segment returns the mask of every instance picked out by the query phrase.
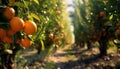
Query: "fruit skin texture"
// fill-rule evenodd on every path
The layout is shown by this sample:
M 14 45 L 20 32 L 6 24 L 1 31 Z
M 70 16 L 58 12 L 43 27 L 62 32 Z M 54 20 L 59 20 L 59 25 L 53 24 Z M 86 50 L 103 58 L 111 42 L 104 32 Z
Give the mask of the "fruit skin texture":
M 11 38 L 7 36 L 3 38 L 3 41 L 8 43 L 12 43 L 13 42 Z
M 15 15 L 15 10 L 14 9 L 10 7 L 6 7 L 4 13 L 3 11 L 3 15 L 8 19 L 11 20 Z
M 26 22 L 25 20 L 24 32 L 29 35 L 33 35 L 37 30 L 37 26 L 33 21 L 27 20 Z
M 0 29 L 0 38 L 4 38 L 6 35 L 6 30 L 5 30 L 1 28 Z
M 54 35 L 55 34 L 51 33 L 47 36 L 51 39 L 54 39 Z
M 12 31 L 14 30 L 9 29 L 8 31 L 7 29 L 7 36 L 12 36 L 17 32 Z
M 13 31 L 17 32 L 23 29 L 24 25 L 24 21 L 20 18 L 19 17 L 15 17 L 11 19 L 13 20 L 10 21 L 10 26 Z
M 26 48 L 32 45 L 32 42 L 29 40 L 31 39 L 25 38 L 21 40 L 21 45 L 25 48 Z

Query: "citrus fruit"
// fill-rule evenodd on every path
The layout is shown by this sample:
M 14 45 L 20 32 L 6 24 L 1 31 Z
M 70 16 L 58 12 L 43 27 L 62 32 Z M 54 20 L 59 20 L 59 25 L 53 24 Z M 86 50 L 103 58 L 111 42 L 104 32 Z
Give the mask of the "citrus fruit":
M 16 0 L 11 0 L 10 2 L 12 5 L 15 1 Z
M 29 38 L 25 38 L 21 40 L 21 45 L 25 48 L 29 47 L 29 45 L 30 47 L 32 43 L 30 39 Z
M 6 7 L 3 13 L 3 14 L 7 19 L 11 20 L 15 15 L 15 10 L 14 9 L 10 7 Z
M 101 11 L 99 14 L 100 17 L 104 17 L 105 16 L 105 12 Z
M 115 34 L 120 35 L 120 30 L 118 28 L 115 33 Z
M 0 29 L 0 38 L 2 38 L 6 36 L 6 30 L 5 30 L 1 28 Z
M 57 36 L 55 39 L 54 37 L 54 41 L 57 42 L 60 40 Z
M 8 43 L 12 43 L 13 42 L 11 38 L 7 36 L 3 38 L 3 41 Z
M 37 30 L 37 24 L 36 26 L 35 22 L 28 20 L 26 21 L 25 22 L 24 31 L 26 34 L 33 35 Z
M 51 39 L 55 38 L 54 37 L 54 34 L 52 33 L 51 33 L 47 36 Z
M 24 23 L 23 19 L 22 19 L 18 17 L 13 17 L 11 21 L 10 22 L 10 26 L 13 31 L 17 32 L 23 29 L 24 25 Z
M 60 33 L 60 37 L 63 38 L 65 37 L 64 33 Z
M 56 45 L 61 45 L 62 42 L 60 40 L 54 43 L 58 44 Z
M 8 31 L 7 29 L 7 36 L 12 36 L 17 32 L 12 31 L 14 30 L 9 29 Z
M 4 43 L 0 41 L 0 45 Z

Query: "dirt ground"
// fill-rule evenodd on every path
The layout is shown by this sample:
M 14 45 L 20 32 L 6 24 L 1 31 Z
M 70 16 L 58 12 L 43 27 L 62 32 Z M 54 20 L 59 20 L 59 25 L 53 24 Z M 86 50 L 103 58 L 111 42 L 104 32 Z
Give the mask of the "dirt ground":
M 64 48 L 60 48 L 58 49 L 52 54 L 47 57 L 46 57 L 44 61 L 40 61 L 39 58 L 40 57 L 42 56 L 37 56 L 35 53 L 34 55 L 35 52 L 36 51 L 32 52 L 25 53 L 25 58 L 26 56 L 29 61 L 30 62 L 28 66 L 27 64 L 27 67 L 23 69 L 120 69 L 120 54 L 116 52 L 116 49 L 114 48 L 108 49 L 108 55 L 101 57 L 99 55 L 99 51 L 98 47 L 94 46 L 92 47 L 94 48 L 89 49 L 89 50 L 85 47 L 82 48 L 78 46 L 73 45 L 75 44 L 71 45 L 70 43 L 70 45 L 66 45 Z M 33 54 L 32 56 L 28 58 L 27 56 L 31 55 L 32 53 Z
M 101 57 L 99 56 L 99 52 L 98 47 L 94 47 L 88 50 L 84 47 L 85 48 L 81 48 L 77 46 L 73 46 L 69 45 L 64 48 L 58 49 L 55 53 L 51 55 L 46 59 L 48 63 L 49 62 L 54 62 L 55 64 L 55 69 L 120 69 L 120 54 L 116 53 L 113 49 L 113 51 L 111 50 L 107 51 L 109 52 L 108 55 Z

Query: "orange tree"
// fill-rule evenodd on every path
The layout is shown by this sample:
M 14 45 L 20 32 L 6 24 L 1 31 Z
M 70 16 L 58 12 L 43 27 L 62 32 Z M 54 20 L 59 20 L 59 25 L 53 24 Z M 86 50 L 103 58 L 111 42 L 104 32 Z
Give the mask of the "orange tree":
M 76 30 L 75 31 L 75 35 L 82 31 L 85 33 L 86 29 L 84 32 L 84 29 L 85 27 L 88 31 L 88 33 L 84 34 L 88 36 L 85 36 L 88 41 L 88 38 L 91 42 L 91 40 L 94 41 L 98 41 L 100 45 L 99 49 L 100 51 L 100 55 L 102 56 L 107 54 L 108 43 L 111 39 L 112 41 L 116 39 L 120 40 L 119 39 L 119 21 L 120 15 L 119 17 L 120 12 L 119 7 L 120 1 L 116 0 L 112 1 L 114 0 L 94 0 L 86 1 L 88 0 L 82 1 L 77 0 L 76 4 L 78 8 L 78 9 L 75 11 L 79 13 L 76 13 L 81 15 L 77 16 L 76 14 L 76 16 L 79 20 L 79 21 L 78 23 L 76 19 L 76 21 L 78 25 L 80 25 L 79 27 L 74 26 L 76 27 L 75 28 Z M 76 35 L 76 41 L 77 39 L 78 35 L 77 37 Z M 82 27 L 83 27 L 84 27 L 83 30 Z M 80 31 L 78 32 L 77 30 L 78 30 Z M 80 27 L 81 27 L 81 29 L 79 28 Z M 84 38 L 83 36 L 82 38 Z M 81 12 L 78 12 L 79 11 Z M 87 26 L 84 26 L 85 25 Z
M 0 3 L 0 68 L 3 69 L 11 69 L 15 68 L 15 66 L 14 62 L 16 55 L 17 57 L 17 52 L 23 49 L 25 49 L 31 46 L 36 47 L 34 48 L 38 49 L 38 53 L 40 53 L 40 51 L 46 49 L 50 49 L 48 48 L 55 46 L 52 44 L 58 45 L 58 46 L 62 44 L 62 40 L 64 37 L 64 32 L 62 31 L 63 25 L 64 24 L 62 20 L 63 17 L 62 12 L 63 14 L 64 10 L 60 10 L 64 8 L 62 5 L 64 5 L 62 0 L 61 1 L 57 0 L 50 1 L 48 0 L 43 0 L 45 1 L 39 0 L 41 1 L 37 0 L 1 0 Z
M 105 55 L 107 54 L 108 42 L 111 40 L 119 39 L 118 35 L 119 36 L 118 32 L 117 34 L 116 32 L 118 27 L 119 29 L 119 14 L 120 12 L 118 6 L 119 8 L 120 1 L 117 0 L 113 1 L 110 0 L 106 1 L 105 0 L 99 1 L 92 0 L 90 5 L 92 6 L 91 10 L 91 14 L 92 13 L 94 14 L 90 17 L 92 18 L 91 21 L 93 21 L 94 28 L 94 32 L 99 34 L 100 36 L 98 41 L 100 45 L 100 55 Z M 99 6 L 95 5 L 98 4 L 99 3 Z M 99 10 L 97 9 L 98 7 L 99 9 Z M 96 3 L 96 4 L 92 4 L 95 3 Z
M 40 1 L 40 3 L 38 7 L 34 6 L 30 6 L 33 7 L 30 9 L 38 8 L 40 9 L 34 9 L 40 14 L 39 18 L 40 16 L 40 24 L 37 26 L 39 26 L 39 30 L 38 28 L 39 32 L 32 38 L 37 40 L 34 42 L 36 43 L 36 47 L 38 51 L 38 55 L 39 53 L 42 57 L 43 56 L 42 53 L 45 52 L 46 52 L 46 56 L 47 54 L 48 53 L 50 48 L 52 47 L 52 48 L 56 47 L 55 48 L 61 45 L 62 45 L 62 43 L 64 39 L 64 33 L 63 28 L 64 28 L 63 26 L 65 22 L 64 22 L 63 18 L 63 14 L 65 10 L 64 9 L 64 4 L 62 0 L 61 1 L 57 0 L 49 1 L 50 0 L 46 0 L 44 1 Z M 38 36 L 42 36 L 40 37 L 38 39 Z M 42 58 L 41 60 L 43 60 Z
M 89 50 L 90 46 L 89 47 L 90 44 L 88 43 L 90 43 L 87 37 L 88 37 L 90 31 L 92 34 L 92 30 L 91 32 L 89 28 L 91 23 L 90 22 L 90 18 L 89 20 L 91 13 L 90 15 L 88 4 L 90 3 L 86 3 L 86 1 L 81 2 L 80 0 L 76 0 L 75 3 L 75 13 L 72 14 L 73 19 L 72 23 L 73 21 L 74 28 L 75 42 L 78 47 L 79 45 L 83 47 L 85 43 L 89 44 L 87 45 Z

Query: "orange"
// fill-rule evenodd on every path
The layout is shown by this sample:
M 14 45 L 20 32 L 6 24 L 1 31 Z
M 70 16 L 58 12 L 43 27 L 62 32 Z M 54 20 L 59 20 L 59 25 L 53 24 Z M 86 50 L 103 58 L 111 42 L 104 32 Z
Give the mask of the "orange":
M 105 12 L 102 11 L 99 13 L 100 17 L 104 17 L 105 16 Z
M 52 33 L 51 33 L 47 36 L 51 39 L 55 38 L 54 37 L 54 34 Z
M 14 9 L 10 7 L 6 7 L 3 13 L 3 14 L 7 19 L 11 20 L 15 15 L 15 10 Z
M 37 30 L 37 24 L 36 26 L 35 22 L 28 20 L 26 21 L 25 22 L 24 31 L 26 34 L 33 35 Z
M 54 42 L 58 45 L 62 44 L 61 43 L 60 39 L 57 37 L 55 39 L 54 37 Z
M 7 29 L 7 36 L 12 36 L 17 32 L 12 31 L 14 30 L 9 29 L 8 31 Z
M 65 37 L 64 33 L 60 33 L 60 38 L 64 38 Z
M 58 44 L 56 45 L 60 45 L 62 42 L 60 40 L 54 43 Z
M 18 17 L 16 17 L 12 18 L 12 20 L 10 22 L 10 26 L 13 31 L 17 32 L 23 29 L 24 25 L 24 23 L 23 19 L 22 19 Z
M 0 40 L 0 44 L 3 44 L 2 40 L 1 42 Z
M 11 38 L 7 36 L 3 38 L 3 41 L 8 43 L 12 43 L 13 42 Z
M 10 2 L 12 5 L 15 1 L 16 0 L 11 0 Z
M 120 30 L 118 28 L 115 33 L 115 34 L 120 35 Z
M 0 29 L 0 38 L 4 38 L 6 35 L 6 30 L 5 30 L 1 28 Z
M 55 39 L 54 37 L 54 41 L 57 42 L 60 40 L 57 36 Z
M 25 48 L 26 48 L 32 45 L 32 42 L 29 40 L 31 39 L 25 38 L 21 40 L 21 45 Z

